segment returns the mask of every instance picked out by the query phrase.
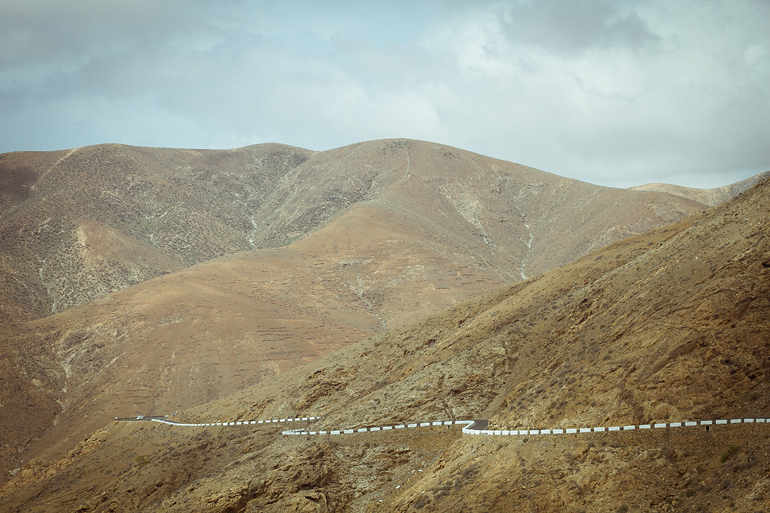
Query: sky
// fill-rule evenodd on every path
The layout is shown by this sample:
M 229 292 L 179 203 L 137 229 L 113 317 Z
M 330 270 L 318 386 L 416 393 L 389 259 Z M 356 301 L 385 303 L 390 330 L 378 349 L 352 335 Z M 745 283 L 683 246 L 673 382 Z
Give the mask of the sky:
M 726 185 L 770 169 L 770 0 L 513 0 L 497 2 L 479 0 L 363 1 L 285 0 L 0 0 L 0 153 L 23 150 L 57 150 L 103 143 L 182 148 L 233 148 L 264 142 L 277 142 L 320 151 L 374 139 L 409 138 L 437 142 L 600 185 L 623 188 L 657 181 L 704 189 Z

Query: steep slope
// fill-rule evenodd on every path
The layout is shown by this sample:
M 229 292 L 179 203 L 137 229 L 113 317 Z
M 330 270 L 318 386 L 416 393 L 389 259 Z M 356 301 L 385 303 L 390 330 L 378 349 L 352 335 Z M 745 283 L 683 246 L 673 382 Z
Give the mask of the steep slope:
M 19 152 L 0 155 L 0 299 L 0 317 L 17 320 L 50 315 L 97 297 L 198 262 L 253 247 L 249 240 L 260 203 L 286 172 L 313 155 L 311 151 L 278 144 L 264 144 L 233 150 L 209 151 L 141 148 L 110 144 L 55 152 Z
M 384 140 L 366 142 L 320 153 L 290 172 L 277 186 L 275 193 L 267 203 L 272 213 L 255 233 L 257 246 L 282 246 L 318 229 L 320 219 L 330 219 L 353 204 L 384 210 L 394 216 L 420 225 L 420 233 L 434 248 L 453 247 L 474 254 L 480 265 L 488 266 L 506 281 L 537 275 L 612 242 L 682 218 L 703 208 L 702 204 L 666 194 L 606 188 L 564 178 L 524 166 L 433 143 L 408 140 Z
M 770 416 L 770 376 L 770 181 L 765 181 L 730 202 L 682 222 L 615 243 L 556 270 L 485 295 L 418 322 L 343 349 L 223 399 L 181 413 L 176 418 L 192 422 L 323 415 L 313 429 L 355 428 L 413 421 L 485 417 L 495 429 L 603 426 L 703 419 Z M 2 492 L 9 511 L 42 511 L 57 503 L 84 511 L 130 510 L 190 511 L 508 511 L 515 507 L 543 511 L 630 511 L 635 508 L 755 511 L 770 508 L 768 427 L 764 425 L 726 426 L 707 431 L 691 428 L 669 431 L 541 437 L 468 437 L 445 427 L 394 433 L 283 437 L 272 427 L 184 428 L 136 423 L 114 424 L 88 438 L 76 450 L 54 464 L 30 462 Z
M 476 253 L 476 258 L 504 281 L 535 275 L 613 241 L 680 218 L 701 209 L 704 205 L 667 194 L 607 189 L 562 178 L 519 165 L 488 158 L 446 146 L 407 140 L 371 141 L 320 153 L 283 145 L 265 144 L 233 150 L 183 150 L 104 145 L 47 153 L 14 152 L 0 156 L 0 315 L 7 320 L 39 318 L 178 269 L 243 250 L 282 247 L 322 228 L 347 208 L 364 203 L 422 223 L 422 230 L 438 248 L 448 242 Z

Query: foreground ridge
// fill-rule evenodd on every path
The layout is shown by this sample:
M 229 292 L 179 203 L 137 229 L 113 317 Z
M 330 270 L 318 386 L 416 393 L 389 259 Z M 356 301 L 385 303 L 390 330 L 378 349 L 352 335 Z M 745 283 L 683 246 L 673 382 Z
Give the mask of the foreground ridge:
M 396 430 L 423 427 L 461 425 L 465 425 L 462 429 L 462 434 L 475 435 L 513 436 L 577 434 L 585 433 L 612 432 L 669 428 L 705 426 L 707 429 L 713 425 L 755 424 L 754 423 L 770 424 L 770 418 L 738 418 L 732 419 L 705 420 L 602 427 L 539 429 L 497 430 L 488 429 L 488 419 L 465 420 L 431 421 L 347 429 L 310 431 L 306 428 L 291 429 L 282 431 L 281 435 L 290 436 L 337 435 Z M 319 420 L 320 416 L 313 417 L 303 417 L 261 420 L 201 423 L 186 423 L 170 420 L 166 417 L 131 418 L 115 419 L 119 421 L 139 421 L 144 420 L 182 427 L 199 427 L 238 426 Z

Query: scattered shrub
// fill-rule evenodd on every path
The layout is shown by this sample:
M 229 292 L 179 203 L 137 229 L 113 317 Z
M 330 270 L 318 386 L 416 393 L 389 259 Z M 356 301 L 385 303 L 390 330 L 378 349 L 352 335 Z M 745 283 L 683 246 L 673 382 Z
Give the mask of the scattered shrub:
M 734 445 L 729 447 L 728 451 L 722 454 L 721 459 L 721 463 L 725 463 L 726 462 L 740 450 L 740 446 L 734 446 Z

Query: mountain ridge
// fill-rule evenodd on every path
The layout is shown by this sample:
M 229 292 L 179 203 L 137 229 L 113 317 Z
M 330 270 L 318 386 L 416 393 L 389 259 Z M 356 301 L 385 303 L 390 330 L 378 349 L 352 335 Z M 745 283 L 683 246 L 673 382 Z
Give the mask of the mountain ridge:
M 676 185 L 659 183 L 654 183 L 631 187 L 632 190 L 664 192 L 693 200 L 709 206 L 715 206 L 736 196 L 744 192 L 766 178 L 770 176 L 770 170 L 757 174 L 744 180 L 731 184 L 710 189 L 705 189 L 689 188 Z
M 6 319 L 31 319 L 55 313 L 88 300 L 202 261 L 244 250 L 286 246 L 313 232 L 344 210 L 367 200 L 387 203 L 387 208 L 411 212 L 427 197 L 443 215 L 456 216 L 458 224 L 486 243 L 508 252 L 520 265 L 498 261 L 497 272 L 526 276 L 549 269 L 596 247 L 695 211 L 704 205 L 647 192 L 644 200 L 635 199 L 635 192 L 617 192 L 435 143 L 396 139 L 365 142 L 320 153 L 272 143 L 231 150 L 184 150 L 104 145 L 48 153 L 20 152 L 0 156 L 0 226 L 4 300 L 1 312 Z M 577 195 L 616 210 L 586 227 L 578 225 L 602 210 L 602 205 L 581 207 Z M 533 263 L 525 261 L 532 244 L 560 247 L 552 257 L 542 250 Z M 554 197 L 573 190 L 569 208 L 559 209 Z M 605 228 L 613 216 L 620 220 L 613 233 Z M 429 221 L 434 210 L 427 208 L 420 213 Z M 571 237 L 587 241 L 570 240 L 561 250 L 561 239 Z M 647 212 L 636 210 L 644 203 L 654 207 Z M 564 220 L 573 224 L 562 230 L 558 224 Z M 634 216 L 622 211 L 627 206 Z

